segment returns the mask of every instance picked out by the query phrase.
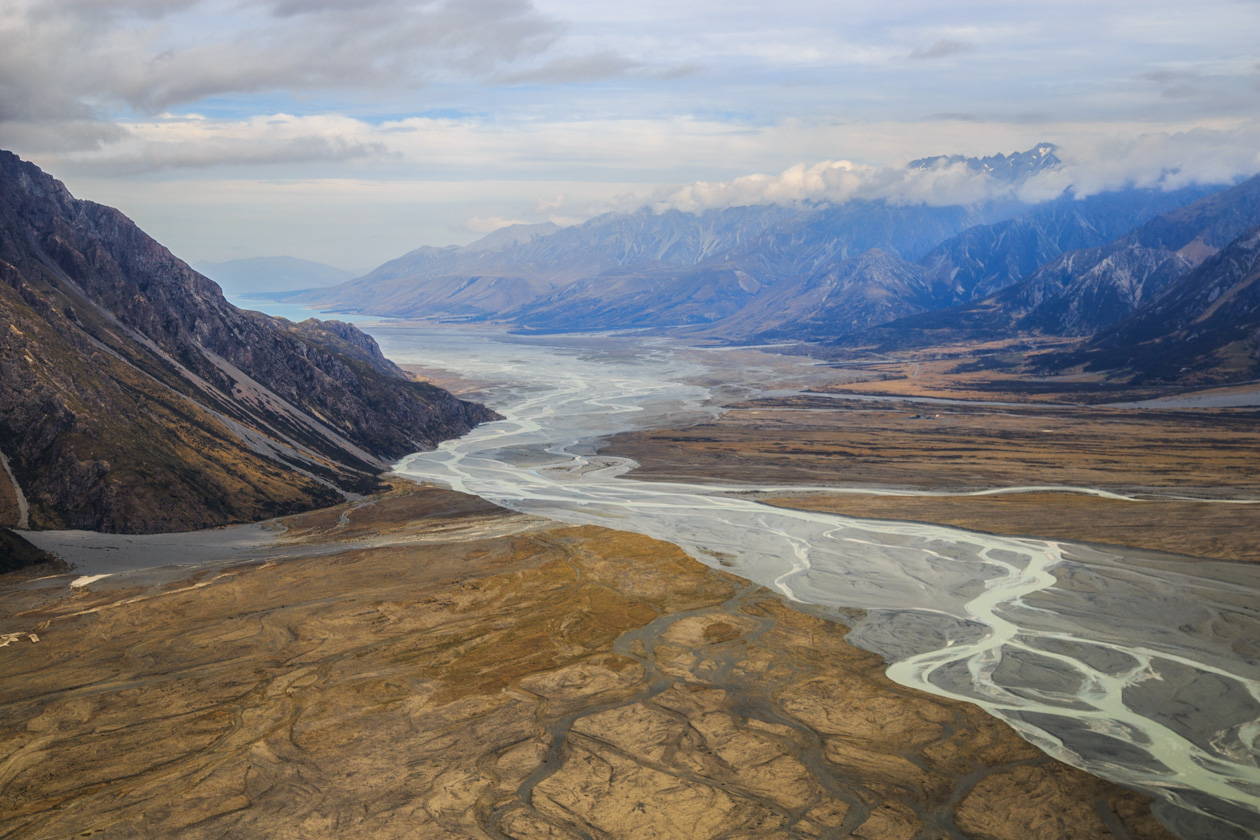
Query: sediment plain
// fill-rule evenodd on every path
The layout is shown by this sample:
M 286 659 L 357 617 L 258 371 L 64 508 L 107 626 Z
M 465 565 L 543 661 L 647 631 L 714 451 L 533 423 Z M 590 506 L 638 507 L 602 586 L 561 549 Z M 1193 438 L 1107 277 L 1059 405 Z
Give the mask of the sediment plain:
M 279 521 L 262 557 L 191 566 L 180 576 L 144 570 L 73 587 L 52 568 L 1 577 L 0 654 L 0 835 L 8 838 L 95 837 L 246 837 L 738 838 L 773 837 L 1165 838 L 1144 798 L 1049 759 L 978 708 L 907 690 L 886 679 L 880 658 L 847 645 L 844 625 L 790 607 L 769 592 L 696 562 L 671 545 L 605 528 L 561 526 L 449 491 L 398 484 L 388 495 Z
M 1260 427 L 1257 408 L 1161 408 L 1016 401 L 1022 394 L 987 391 L 988 401 L 953 398 L 949 390 L 913 388 L 903 381 L 896 390 L 883 383 L 849 384 L 824 393 L 740 402 L 716 421 L 688 427 L 632 432 L 616 436 L 606 452 L 639 462 L 631 477 L 641 480 L 733 482 L 754 485 L 820 485 L 818 492 L 769 494 L 771 504 L 866 518 L 930 522 L 998 534 L 1119 545 L 1215 559 L 1260 561 L 1255 535 L 1260 527 L 1260 504 L 1232 504 L 1221 500 L 1260 500 Z M 993 495 L 958 495 L 1011 487 L 1048 488 L 1037 492 Z M 829 493 L 821 484 L 847 488 L 845 493 Z M 1103 494 L 1068 492 L 1062 488 L 1101 490 Z M 908 495 L 884 495 L 887 490 L 907 491 Z M 965 395 L 978 394 L 969 383 Z

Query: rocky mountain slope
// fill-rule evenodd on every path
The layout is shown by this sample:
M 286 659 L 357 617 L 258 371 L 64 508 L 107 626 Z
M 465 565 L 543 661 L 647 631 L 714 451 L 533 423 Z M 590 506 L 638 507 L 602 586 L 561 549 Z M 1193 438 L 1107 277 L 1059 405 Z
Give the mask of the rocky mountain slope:
M 662 213 L 608 214 L 573 227 L 559 228 L 554 225 L 516 226 L 500 230 L 464 248 L 420 248 L 382 266 L 358 280 L 299 298 L 331 309 L 397 315 L 498 316 L 550 294 L 580 280 L 629 265 L 686 267 L 731 247 L 794 214 L 783 208 L 736 208 L 695 216 L 678 212 Z
M 1260 226 L 1252 228 L 1193 270 L 1175 279 L 1153 302 L 1113 328 L 1098 333 L 1079 351 L 1047 358 L 1043 363 L 1052 370 L 1083 363 L 1088 369 L 1114 371 L 1137 383 L 1175 381 L 1208 384 L 1260 378 Z
M 907 317 L 839 340 L 846 346 L 873 346 L 888 349 L 964 341 L 982 341 L 1025 335 L 1089 336 L 1114 326 L 1158 299 L 1165 288 L 1223 248 L 1250 227 L 1260 222 L 1260 176 L 1154 217 L 1109 244 L 1065 252 L 1000 291 L 967 305 Z
M 1064 253 L 1108 244 L 1158 215 L 1183 207 L 1216 191 L 1211 188 L 1195 186 L 1178 190 L 1132 189 L 1080 198 L 1068 194 L 998 223 L 974 227 L 941 244 L 918 262 L 936 282 L 949 289 L 955 304 L 981 299 L 1012 285 Z
M 114 209 L 73 198 L 59 182 L 9 153 L 0 153 L 0 447 L 10 468 L 0 478 L 0 510 L 9 510 L 9 526 L 23 518 L 31 528 L 69 527 L 124 532 L 153 532 L 197 528 L 265 517 L 325 504 L 378 487 L 377 475 L 398 457 L 460 434 L 493 415 L 438 388 L 412 381 L 382 355 L 372 339 L 346 323 L 310 321 L 297 324 L 230 306 L 214 283 L 192 270 Z
M 751 337 L 754 341 L 827 340 L 919 313 L 930 312 L 969 301 L 988 290 L 1005 288 L 1029 271 L 1070 248 L 1104 243 L 1164 210 L 1179 207 L 1207 192 L 1201 187 L 1178 191 L 1132 190 L 1077 199 L 1070 194 L 995 224 L 974 226 L 945 241 L 914 263 L 878 248 L 782 282 L 760 300 L 711 326 L 712 334 L 724 337 Z
M 714 330 L 731 337 L 738 332 L 722 319 L 762 311 L 773 319 L 783 315 L 771 301 L 770 290 L 818 277 L 817 283 L 825 283 L 825 276 L 846 262 L 876 249 L 897 259 L 918 259 L 938 242 L 988 218 L 994 208 L 905 206 L 870 201 L 854 201 L 841 205 L 787 210 L 775 207 L 734 208 L 741 214 L 779 219 L 756 235 L 722 239 L 724 247 L 692 264 L 680 265 L 662 260 L 630 263 L 582 278 L 533 301 L 498 313 L 500 317 L 531 328 L 558 331 L 715 324 Z M 751 317 L 744 317 L 745 333 L 771 325 Z M 688 225 L 703 224 L 710 215 L 671 214 L 686 219 Z

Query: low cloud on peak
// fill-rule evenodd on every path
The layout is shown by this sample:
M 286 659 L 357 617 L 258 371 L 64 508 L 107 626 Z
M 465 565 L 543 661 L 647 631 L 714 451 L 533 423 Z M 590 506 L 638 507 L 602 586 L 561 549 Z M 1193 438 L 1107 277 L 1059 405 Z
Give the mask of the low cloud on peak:
M 1225 184 L 1260 172 L 1260 125 L 1252 124 L 1231 129 L 1218 130 L 1198 128 L 1182 132 L 1152 132 L 1128 139 L 1096 137 L 1035 146 L 1019 158 L 1028 157 L 1026 175 L 983 166 L 984 159 L 955 156 L 923 159 L 905 167 L 866 167 L 843 160 L 793 166 L 777 175 L 754 174 L 719 183 L 699 182 L 659 194 L 650 206 L 659 212 L 670 209 L 692 212 L 756 204 L 844 203 L 853 200 L 882 200 L 897 204 L 923 204 L 931 206 L 971 205 L 999 199 L 1015 199 L 1033 204 L 1051 200 L 1069 190 L 1078 197 L 1129 187 L 1175 189 L 1195 184 Z
M 663 196 L 652 205 L 656 210 L 673 209 L 695 212 L 711 209 L 754 204 L 843 203 L 853 200 L 882 200 L 897 204 L 925 204 L 933 206 L 970 205 L 1000 198 L 1017 197 L 1027 178 L 1003 178 L 975 165 L 974 159 L 942 158 L 903 167 L 879 167 L 858 165 L 846 160 L 825 161 L 809 166 L 798 164 L 777 175 L 755 174 L 720 183 L 697 182 Z

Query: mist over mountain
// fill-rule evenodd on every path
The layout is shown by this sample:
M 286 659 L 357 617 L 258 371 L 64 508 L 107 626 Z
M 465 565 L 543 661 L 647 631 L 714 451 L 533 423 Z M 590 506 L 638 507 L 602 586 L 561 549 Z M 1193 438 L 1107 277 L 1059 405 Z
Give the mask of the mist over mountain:
M 399 457 L 464 432 L 493 413 L 432 386 L 412 381 L 382 355 L 374 340 L 347 323 L 313 320 L 297 323 L 237 309 L 226 302 L 217 286 L 171 254 L 115 209 L 73 198 L 61 183 L 5 151 L 0 157 L 0 329 L 0 450 L 8 465 L 0 480 L 0 508 L 8 525 L 130 532 L 184 530 L 255 519 L 324 505 L 379 487 L 378 474 Z
M 331 286 L 351 280 L 356 276 L 355 272 L 316 262 L 285 256 L 274 256 L 242 259 L 219 262 L 198 262 L 191 265 L 195 270 L 215 281 L 227 295 L 301 290 Z

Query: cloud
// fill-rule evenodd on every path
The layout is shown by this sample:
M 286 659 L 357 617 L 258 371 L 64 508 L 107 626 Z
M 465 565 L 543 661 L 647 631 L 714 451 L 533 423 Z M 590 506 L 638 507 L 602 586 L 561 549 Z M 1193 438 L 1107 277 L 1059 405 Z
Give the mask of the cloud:
M 485 234 L 513 225 L 526 225 L 531 223 L 517 219 L 509 219 L 496 216 L 494 217 L 474 217 L 467 220 L 465 226 L 471 233 Z
M 884 200 L 894 204 L 965 205 L 1005 198 L 1037 203 L 1058 197 L 1068 190 L 1078 197 L 1129 187 L 1175 189 L 1194 184 L 1225 184 L 1260 172 L 1260 123 L 1253 123 L 1227 128 L 1198 128 L 1177 132 L 1149 132 L 1133 135 L 1078 131 L 1055 140 L 1062 165 L 1016 182 L 1001 180 L 959 162 L 939 164 L 926 169 L 864 166 L 841 160 L 794 166 L 776 175 L 754 174 L 719 183 L 700 182 L 656 194 L 650 206 L 659 212 L 670 208 L 690 212 L 754 204 L 842 203 L 853 200 Z
M 52 17 L 62 15 L 77 16 L 99 21 L 103 19 L 115 19 L 127 17 L 136 17 L 144 19 L 157 19 L 186 10 L 203 1 L 201 0 L 112 0 L 108 3 L 97 0 L 45 0 L 37 11 L 39 17 Z
M 268 143 L 249 143 L 234 141 L 215 142 L 197 145 L 185 144 L 146 144 L 140 153 L 115 155 L 79 164 L 76 169 L 86 172 L 106 172 L 118 175 L 174 169 L 203 168 L 232 165 L 276 165 L 318 162 L 338 162 L 385 156 L 388 150 L 381 144 L 366 144 L 323 136 L 309 135 Z
M 565 207 L 568 200 L 567 196 L 561 194 L 550 200 L 539 198 L 535 203 L 533 210 L 534 213 L 544 215 L 555 213 Z
M 1250 123 L 1234 127 L 1219 129 L 1203 127 L 1174 132 L 1149 132 L 1129 137 L 1100 136 L 1083 133 L 1056 152 L 1065 163 L 1062 178 L 1070 178 L 1070 185 L 1076 195 L 1083 196 L 1128 186 L 1174 189 L 1195 184 L 1224 184 L 1260 172 L 1260 124 Z
M 602 52 L 594 54 L 557 59 L 535 68 L 500 75 L 492 80 L 502 84 L 557 84 L 580 83 L 622 77 L 642 68 L 642 63 L 612 52 Z
M 110 145 L 68 150 L 60 165 L 68 170 L 82 173 L 122 175 L 177 169 L 197 169 L 221 166 L 262 166 L 393 158 L 397 156 L 364 123 L 340 117 L 301 117 L 279 114 L 238 121 L 208 120 L 200 116 L 167 118 L 129 125 L 123 135 Z
M 925 204 L 935 206 L 966 205 L 1015 194 L 1016 186 L 975 170 L 961 162 L 944 163 L 924 169 L 914 168 L 861 166 L 842 160 L 794 166 L 777 175 L 751 175 L 716 184 L 698 182 L 658 198 L 653 207 L 658 210 L 675 209 L 691 212 L 742 205 L 818 203 L 840 204 L 853 200 L 885 200 L 895 204 Z
M 928 115 L 927 119 L 935 121 L 960 122 L 981 122 L 982 118 L 978 114 L 967 112 L 940 112 Z
M 1178 70 L 1160 69 L 1150 71 L 1140 74 L 1139 79 L 1156 84 L 1160 89 L 1160 95 L 1167 99 L 1185 99 L 1203 96 L 1204 92 L 1203 84 L 1203 76 L 1198 72 L 1190 70 Z
M 5 146 L 17 149 L 36 149 L 48 153 L 60 155 L 74 153 L 97 152 L 106 147 L 125 141 L 131 134 L 125 127 L 101 121 L 68 119 L 54 122 L 36 121 L 12 121 L 3 123 L 4 140 Z
M 563 33 L 560 23 L 537 12 L 527 0 L 408 0 L 276 2 L 244 6 L 228 0 L 129 0 L 107 3 L 90 0 L 59 0 L 42 5 L 28 0 L 0 7 L 0 121 L 104 118 L 122 108 L 150 114 L 220 95 L 282 90 L 303 91 L 418 87 L 435 80 L 488 77 L 520 61 L 541 56 Z
M 937 40 L 927 48 L 918 48 L 912 51 L 908 57 L 914 60 L 929 60 L 942 58 L 976 49 L 976 45 L 970 42 L 947 39 Z

